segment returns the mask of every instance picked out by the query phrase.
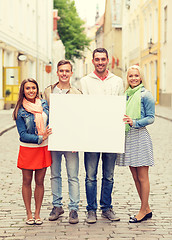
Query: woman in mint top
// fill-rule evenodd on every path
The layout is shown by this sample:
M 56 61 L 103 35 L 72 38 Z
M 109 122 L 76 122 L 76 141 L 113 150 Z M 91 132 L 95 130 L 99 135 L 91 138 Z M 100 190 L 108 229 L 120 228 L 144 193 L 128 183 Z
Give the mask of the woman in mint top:
M 152 217 L 152 212 L 150 208 L 148 203 L 150 188 L 148 170 L 149 172 L 149 166 L 154 166 L 152 141 L 148 132 L 146 126 L 154 122 L 155 114 L 155 103 L 154 99 L 152 95 L 149 91 L 145 89 L 144 77 L 139 66 L 135 65 L 128 68 L 127 75 L 126 98 L 127 98 L 126 113 L 123 120 L 126 124 L 126 129 L 125 154 L 119 154 L 117 158 L 117 165 L 122 166 L 129 166 L 141 201 L 141 206 L 139 211 L 134 217 L 130 217 L 129 223 L 135 223 L 140 222 Z

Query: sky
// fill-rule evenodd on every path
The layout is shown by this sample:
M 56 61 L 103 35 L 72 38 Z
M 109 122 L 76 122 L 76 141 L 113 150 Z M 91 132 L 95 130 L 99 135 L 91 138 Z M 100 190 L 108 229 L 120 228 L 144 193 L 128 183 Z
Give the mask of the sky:
M 76 8 L 81 19 L 85 20 L 86 19 L 88 25 L 90 26 L 94 25 L 95 21 L 96 12 L 97 6 L 97 4 L 99 8 L 99 12 L 100 16 L 103 15 L 103 14 L 105 10 L 105 0 L 75 0 L 75 2 Z

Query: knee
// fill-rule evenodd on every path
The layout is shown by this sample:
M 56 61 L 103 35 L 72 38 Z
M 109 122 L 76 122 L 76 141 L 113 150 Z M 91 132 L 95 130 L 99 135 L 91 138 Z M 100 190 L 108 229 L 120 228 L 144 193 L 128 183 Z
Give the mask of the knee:
M 31 186 L 32 178 L 28 177 L 24 177 L 23 180 L 23 185 L 26 186 Z
M 137 175 L 138 174 L 132 174 L 133 178 L 135 182 L 140 182 L 140 180 Z
M 41 178 L 37 178 L 35 179 L 35 183 L 37 186 L 41 186 L 40 187 L 44 185 L 44 177 L 43 179 Z
M 113 174 L 106 176 L 103 177 L 103 181 L 109 182 L 110 183 L 114 183 L 114 181 Z

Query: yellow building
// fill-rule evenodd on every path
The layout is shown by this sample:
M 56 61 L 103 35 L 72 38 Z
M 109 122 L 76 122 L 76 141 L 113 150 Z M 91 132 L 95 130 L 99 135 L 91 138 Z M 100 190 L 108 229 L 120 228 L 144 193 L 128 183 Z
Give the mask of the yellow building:
M 123 69 L 125 69 L 125 73 L 128 67 L 134 64 L 140 65 L 144 72 L 146 82 L 146 86 L 152 93 L 156 102 L 159 103 L 159 88 L 160 66 L 160 0 L 132 0 L 128 1 L 123 1 L 123 28 L 122 39 L 123 61 Z M 123 73 L 123 77 L 125 76 Z

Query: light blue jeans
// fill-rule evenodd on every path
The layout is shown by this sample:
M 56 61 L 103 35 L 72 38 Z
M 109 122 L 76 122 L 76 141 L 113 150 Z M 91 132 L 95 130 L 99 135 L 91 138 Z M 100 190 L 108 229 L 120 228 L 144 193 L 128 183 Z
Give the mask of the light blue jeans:
M 78 210 L 78 207 L 80 199 L 79 178 L 78 179 L 79 165 L 79 159 L 78 154 L 76 151 L 75 153 L 64 151 L 52 151 L 51 154 L 52 158 L 51 173 L 51 185 L 53 197 L 53 206 L 60 207 L 63 205 L 61 201 L 62 201 L 62 186 L 61 167 L 62 155 L 64 155 L 66 162 L 66 167 L 68 179 L 68 185 L 70 202 L 68 206 L 70 210 Z

